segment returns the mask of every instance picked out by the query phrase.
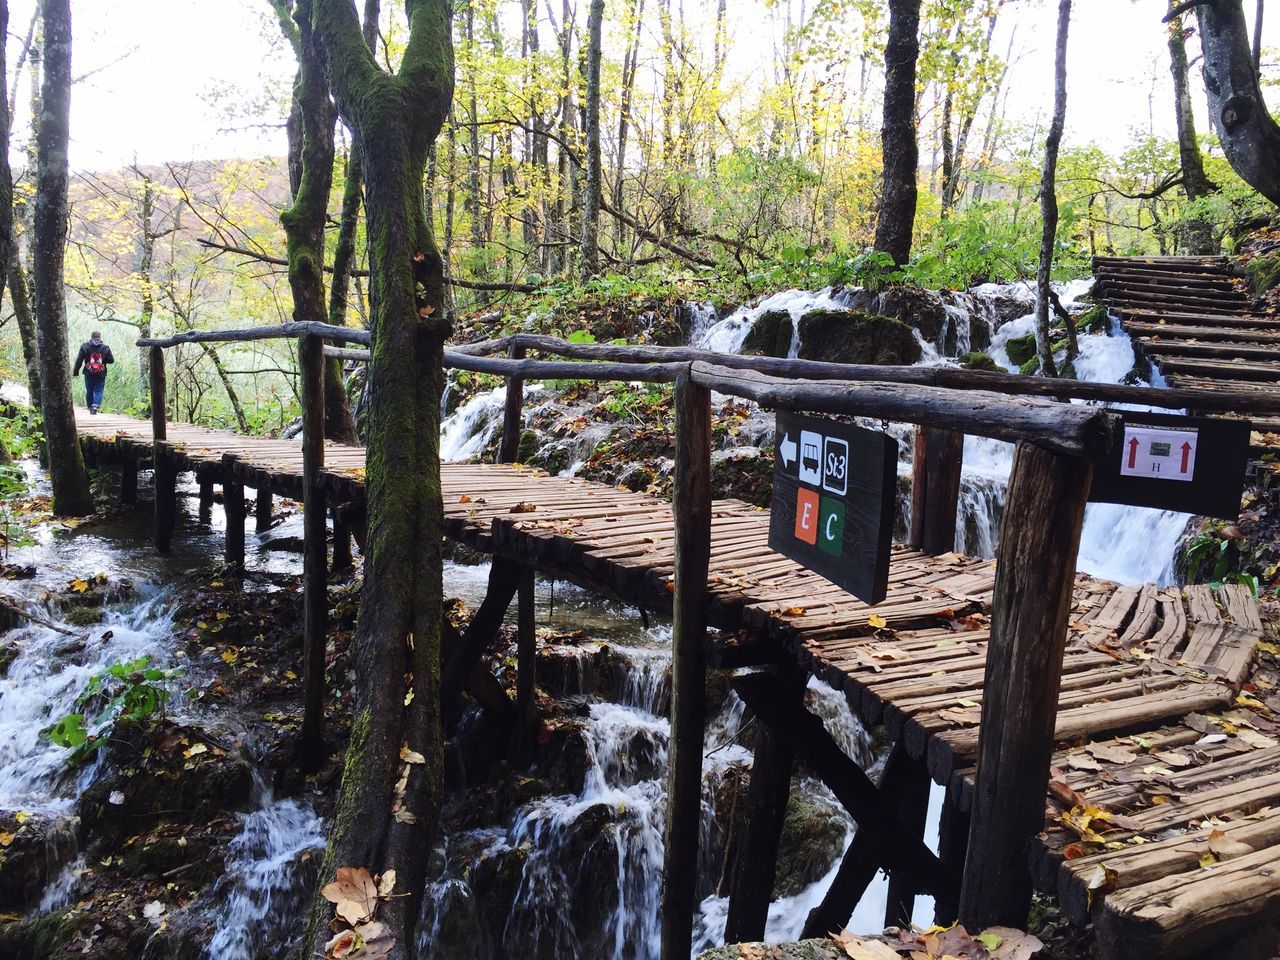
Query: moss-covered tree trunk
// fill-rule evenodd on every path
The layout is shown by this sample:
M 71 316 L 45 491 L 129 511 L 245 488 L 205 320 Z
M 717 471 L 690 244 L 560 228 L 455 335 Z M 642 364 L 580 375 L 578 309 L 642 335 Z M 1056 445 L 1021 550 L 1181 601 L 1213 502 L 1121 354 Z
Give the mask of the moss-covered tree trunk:
M 1216 187 L 1206 174 L 1197 135 L 1188 79 L 1189 67 L 1186 45 L 1187 32 L 1180 15 L 1169 24 L 1170 67 L 1173 84 L 1177 135 L 1183 190 L 1189 200 L 1193 202 L 1214 192 Z M 1187 253 L 1199 255 L 1218 254 L 1219 246 L 1211 225 L 1203 216 L 1193 216 L 1186 221 L 1183 230 L 1184 247 Z
M 884 170 L 881 200 L 874 241 L 874 249 L 887 253 L 899 264 L 905 264 L 910 256 L 917 201 L 918 146 L 915 114 L 917 61 L 919 52 L 920 0 L 889 0 L 889 27 L 885 55 L 886 80 L 883 106 L 882 145 Z
M 42 105 L 38 126 L 37 184 L 33 220 L 34 291 L 42 390 L 42 407 L 53 492 L 53 512 L 59 516 L 82 516 L 93 512 L 91 493 L 76 429 L 71 384 L 63 272 L 68 214 L 68 161 L 72 39 L 70 0 L 42 0 L 45 42 Z
M 1042 237 L 1037 276 L 1036 320 L 1036 343 L 1041 372 L 1047 376 L 1057 376 L 1050 333 L 1051 299 L 1050 283 L 1059 215 L 1056 193 L 1056 171 L 1058 154 L 1065 121 L 1067 91 L 1066 86 L 1066 53 L 1071 10 L 1071 0 L 1059 0 L 1059 10 L 1055 59 L 1055 95 L 1053 116 L 1046 140 L 1040 191 L 1040 202 L 1042 217 Z
M 390 76 L 377 65 L 363 37 L 353 0 L 313 0 L 315 30 L 327 51 L 330 86 L 340 112 L 353 134 L 364 164 L 373 310 L 373 338 L 368 406 L 366 491 L 368 522 L 364 591 L 355 641 L 357 695 L 340 793 L 321 879 L 327 882 L 339 867 L 364 867 L 375 873 L 396 872 L 394 896 L 380 902 L 377 914 L 396 938 L 392 960 L 411 957 L 427 867 L 442 800 L 443 751 L 439 695 L 443 510 L 439 458 L 439 403 L 443 382 L 443 347 L 448 334 L 443 265 L 422 203 L 422 181 L 429 147 L 442 127 L 454 90 L 449 0 L 408 0 L 409 36 L 399 73 Z M 316 898 L 303 951 L 322 950 L 333 905 Z
M 294 48 L 298 60 L 293 109 L 287 128 L 289 140 L 289 168 L 293 202 L 280 218 L 286 232 L 289 265 L 288 274 L 294 305 L 295 321 L 325 322 L 329 317 L 324 276 L 325 230 L 335 154 L 334 131 L 337 115 L 325 85 L 323 53 L 310 24 L 311 0 L 273 0 L 284 32 Z M 340 361 L 329 357 L 325 366 L 325 437 L 344 443 L 356 443 L 356 431 L 343 385 L 343 373 Z M 288 18 L 289 6 L 293 6 L 293 23 Z

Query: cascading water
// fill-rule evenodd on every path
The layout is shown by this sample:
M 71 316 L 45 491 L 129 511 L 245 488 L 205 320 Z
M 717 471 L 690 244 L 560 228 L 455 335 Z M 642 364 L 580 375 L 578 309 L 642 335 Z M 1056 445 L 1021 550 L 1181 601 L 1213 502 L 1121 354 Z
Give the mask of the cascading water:
M 799 320 L 805 314 L 816 309 L 842 309 L 846 302 L 834 294 L 831 287 L 815 292 L 792 289 L 769 296 L 752 305 L 740 307 L 705 331 L 702 336 L 692 340 L 693 345 L 709 350 L 725 353 L 738 353 L 754 323 L 767 312 L 785 311 L 791 316 L 793 331 L 790 356 L 795 357 L 799 344 Z

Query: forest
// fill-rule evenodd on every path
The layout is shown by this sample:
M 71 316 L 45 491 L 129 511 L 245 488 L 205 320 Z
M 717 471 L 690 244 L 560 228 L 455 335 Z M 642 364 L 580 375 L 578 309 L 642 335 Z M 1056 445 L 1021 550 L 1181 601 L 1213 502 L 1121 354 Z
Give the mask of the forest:
M 1280 946 L 1269 857 L 1280 855 L 1267 774 L 1280 747 L 1280 494 L 1273 480 L 1280 451 L 1280 139 L 1276 18 L 1257 0 L 1132 0 L 1108 12 L 1074 0 L 286 0 L 184 1 L 141 22 L 63 0 L 0 0 L 0 520 L 0 958 L 475 958 L 801 958 L 1262 957 Z M 168 99 L 151 57 L 186 33 L 197 73 L 207 37 L 237 36 L 195 104 L 153 119 Z M 823 519 L 810 560 L 779 544 L 807 537 L 806 495 Z M 1191 483 L 1123 487 L 1141 460 Z M 161 145 L 123 142 L 140 111 Z

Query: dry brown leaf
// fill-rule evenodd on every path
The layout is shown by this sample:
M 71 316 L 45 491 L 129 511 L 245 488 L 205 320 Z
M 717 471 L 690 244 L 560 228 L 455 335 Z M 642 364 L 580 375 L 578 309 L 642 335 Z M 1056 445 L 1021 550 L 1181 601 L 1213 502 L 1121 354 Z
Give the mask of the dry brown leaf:
M 1049 792 L 1052 798 L 1063 807 L 1070 809 L 1086 805 L 1083 795 L 1073 790 L 1064 782 L 1060 780 L 1052 780 L 1049 785 Z
M 1231 837 L 1221 830 L 1215 828 L 1208 837 L 1208 846 L 1210 851 L 1220 860 L 1224 861 L 1255 852 L 1255 848 L 1249 844 Z
M 378 893 L 376 884 L 368 870 L 364 868 L 340 867 L 336 870 L 335 880 L 324 887 L 321 892 L 323 897 L 336 905 L 335 912 L 340 918 L 353 925 L 361 923 L 372 917 L 375 908 Z
M 992 927 L 985 931 L 983 936 L 993 934 L 1000 937 L 1001 941 L 997 947 L 990 951 L 990 960 L 1029 960 L 1044 948 L 1044 944 L 1034 935 L 1010 927 Z
M 1067 766 L 1073 769 L 1091 771 L 1097 771 L 1101 769 L 1101 765 L 1098 760 L 1093 757 L 1081 754 L 1075 754 L 1068 758 Z
M 1159 751 L 1153 753 L 1152 756 L 1159 760 L 1164 764 L 1174 769 L 1181 769 L 1192 765 L 1193 761 L 1191 757 L 1186 754 L 1175 751 Z
M 844 952 L 853 960 L 902 960 L 899 953 L 881 941 L 854 937 L 843 943 Z
M 1113 763 L 1128 763 L 1138 759 L 1138 755 L 1135 750 L 1111 744 L 1091 743 L 1086 748 L 1087 752 L 1097 759 Z

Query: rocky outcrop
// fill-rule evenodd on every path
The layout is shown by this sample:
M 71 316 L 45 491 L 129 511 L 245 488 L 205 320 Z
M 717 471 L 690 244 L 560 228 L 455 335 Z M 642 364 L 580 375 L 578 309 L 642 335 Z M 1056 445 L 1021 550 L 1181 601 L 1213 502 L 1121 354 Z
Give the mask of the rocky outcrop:
M 909 365 L 920 361 L 922 351 L 910 327 L 898 320 L 851 311 L 829 310 L 816 310 L 803 315 L 799 325 L 800 342 L 799 357 L 804 359 L 856 364 Z
M 756 356 L 766 356 L 784 358 L 789 356 L 794 331 L 794 327 L 790 312 L 783 310 L 771 310 L 760 315 L 752 326 L 743 342 L 741 353 Z

